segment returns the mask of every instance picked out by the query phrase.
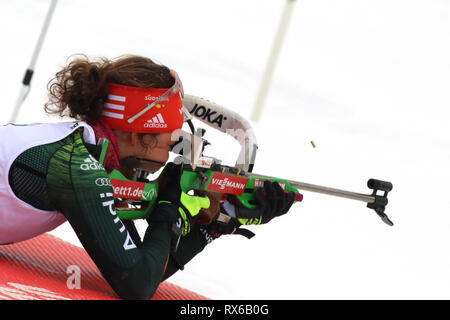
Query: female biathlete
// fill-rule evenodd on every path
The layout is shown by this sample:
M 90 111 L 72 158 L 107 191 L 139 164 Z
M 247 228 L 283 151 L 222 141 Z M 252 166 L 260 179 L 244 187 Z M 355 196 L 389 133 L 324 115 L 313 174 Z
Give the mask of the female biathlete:
M 208 198 L 199 199 L 182 193 L 180 187 L 181 167 L 168 162 L 169 153 L 175 142 L 171 140 L 171 133 L 183 126 L 182 84 L 175 72 L 144 57 L 136 56 L 123 56 L 111 60 L 104 58 L 92 60 L 85 56 L 75 56 L 49 83 L 49 100 L 44 106 L 48 113 L 72 118 L 71 122 L 65 122 L 0 126 L 0 244 L 8 244 L 26 240 L 52 230 L 67 220 L 77 235 L 82 245 L 118 296 L 125 299 L 150 299 L 160 283 L 172 275 L 197 254 L 210 242 L 225 233 L 230 233 L 242 223 L 253 221 L 264 223 L 288 211 L 293 202 L 293 194 L 283 192 L 277 183 L 266 183 L 257 195 L 258 208 L 253 210 L 235 207 L 228 202 L 226 212 L 234 217 L 234 229 L 218 229 L 215 222 L 205 226 L 193 223 L 200 210 L 209 206 Z M 114 169 L 122 170 L 122 159 L 135 157 L 152 161 L 156 171 L 164 166 L 158 196 L 157 204 L 147 219 L 148 226 L 142 240 L 132 221 L 122 221 L 116 214 L 112 188 L 107 173 Z M 108 139 L 112 145 L 102 166 L 91 148 L 96 145 L 101 137 Z M 181 238 L 175 253 L 172 249 L 174 235 L 173 225 L 178 222 L 187 232 Z

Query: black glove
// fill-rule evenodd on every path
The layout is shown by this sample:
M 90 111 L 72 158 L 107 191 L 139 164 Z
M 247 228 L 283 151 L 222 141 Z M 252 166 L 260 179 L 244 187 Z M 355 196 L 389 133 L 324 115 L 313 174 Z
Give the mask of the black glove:
M 278 182 L 264 181 L 264 186 L 255 192 L 256 208 L 252 209 L 247 208 L 241 205 L 237 205 L 234 201 L 235 209 L 235 216 L 240 223 L 244 225 L 259 224 L 266 224 L 274 218 L 282 215 L 288 212 L 288 211 L 294 202 L 295 197 L 295 193 L 291 191 L 286 193 L 281 187 Z

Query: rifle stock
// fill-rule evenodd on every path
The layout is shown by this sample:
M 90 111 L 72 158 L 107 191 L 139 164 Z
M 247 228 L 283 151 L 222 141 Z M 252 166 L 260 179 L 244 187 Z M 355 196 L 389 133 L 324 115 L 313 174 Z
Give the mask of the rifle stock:
M 298 191 L 288 180 L 265 176 L 261 176 L 253 174 L 249 175 L 240 172 L 232 173 L 227 171 L 235 171 L 235 168 L 223 167 L 221 171 L 200 168 L 193 170 L 188 165 L 184 165 L 184 169 L 181 178 L 180 185 L 183 192 L 187 193 L 194 192 L 195 194 L 208 196 L 212 201 L 212 205 L 209 210 L 203 210 L 203 216 L 199 223 L 204 224 L 209 223 L 216 218 L 219 213 L 219 204 L 220 200 L 225 199 L 227 195 L 234 195 L 240 202 L 240 203 L 248 208 L 256 208 L 254 191 L 263 186 L 263 180 L 269 180 L 278 182 L 285 191 L 292 191 L 296 193 L 295 201 L 302 201 L 303 197 Z M 118 216 L 122 219 L 141 219 L 145 218 L 150 214 L 156 203 L 158 188 L 158 179 L 153 181 L 141 182 L 127 179 L 119 170 L 113 170 L 109 176 L 113 187 L 114 197 L 119 200 L 116 209 Z

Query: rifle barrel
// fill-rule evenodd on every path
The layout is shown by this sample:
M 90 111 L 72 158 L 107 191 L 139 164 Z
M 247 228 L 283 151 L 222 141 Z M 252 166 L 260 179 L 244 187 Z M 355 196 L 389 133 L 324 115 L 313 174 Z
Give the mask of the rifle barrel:
M 292 186 L 301 190 L 330 195 L 349 199 L 362 201 L 367 203 L 371 203 L 375 202 L 375 197 L 371 195 L 364 194 L 333 188 L 317 185 L 290 180 L 284 179 Z M 272 178 L 276 178 L 274 177 L 251 173 L 247 173 L 248 176 L 251 176 L 265 178 L 270 180 Z

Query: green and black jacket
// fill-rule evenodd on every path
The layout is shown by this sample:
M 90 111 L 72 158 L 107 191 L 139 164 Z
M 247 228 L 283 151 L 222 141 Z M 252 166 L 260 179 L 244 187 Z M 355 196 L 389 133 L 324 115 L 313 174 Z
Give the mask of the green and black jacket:
M 197 227 L 181 239 L 176 255 L 176 261 L 170 253 L 171 235 L 167 224 L 149 225 L 142 240 L 132 221 L 120 221 L 115 212 L 112 186 L 104 182 L 109 180 L 106 171 L 99 165 L 88 151 L 83 140 L 83 127 L 61 140 L 50 144 L 37 146 L 23 152 L 14 162 L 9 173 L 9 182 L 17 197 L 39 209 L 51 211 L 56 210 L 62 213 L 71 225 L 83 246 L 118 296 L 125 299 L 150 299 L 160 283 L 179 270 L 179 266 L 187 263 L 206 246 L 206 240 Z M 172 210 L 169 205 L 156 210 Z M 166 212 L 173 215 L 175 212 Z

